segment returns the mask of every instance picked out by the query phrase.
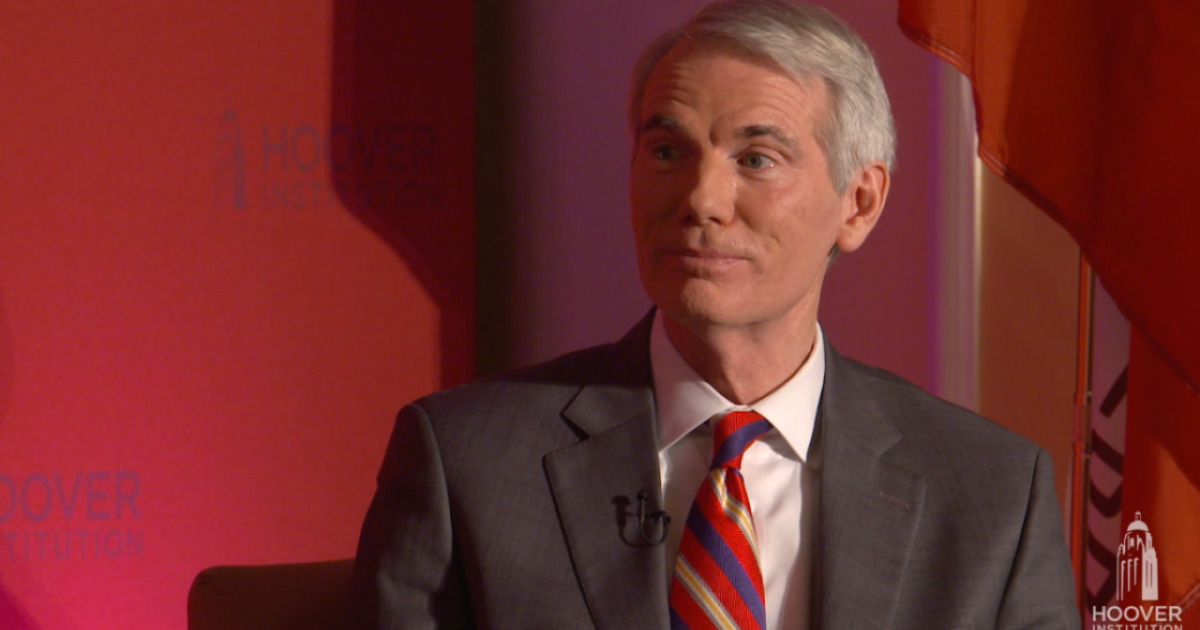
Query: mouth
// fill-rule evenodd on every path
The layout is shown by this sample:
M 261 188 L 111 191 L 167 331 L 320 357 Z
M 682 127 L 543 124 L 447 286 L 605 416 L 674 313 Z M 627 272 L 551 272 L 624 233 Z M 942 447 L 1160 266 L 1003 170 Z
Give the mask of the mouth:
M 659 251 L 663 254 L 677 257 L 716 260 L 744 260 L 746 257 L 737 253 L 711 248 L 671 247 L 660 247 Z
M 671 247 L 664 247 L 659 249 L 661 258 L 667 262 L 673 262 L 680 265 L 686 270 L 692 272 L 714 272 L 724 270 L 748 259 L 744 256 L 736 253 L 709 248 Z

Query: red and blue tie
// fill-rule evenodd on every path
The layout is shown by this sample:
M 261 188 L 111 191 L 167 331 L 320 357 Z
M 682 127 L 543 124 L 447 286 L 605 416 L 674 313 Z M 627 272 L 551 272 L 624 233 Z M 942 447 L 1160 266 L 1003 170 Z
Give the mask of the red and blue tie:
M 757 545 L 750 505 L 740 469 L 743 454 L 750 444 L 771 428 L 770 424 L 756 412 L 731 412 L 716 421 L 713 440 L 714 454 L 709 474 L 697 493 L 682 536 L 669 598 L 672 630 L 765 630 L 764 584 L 759 565 Z

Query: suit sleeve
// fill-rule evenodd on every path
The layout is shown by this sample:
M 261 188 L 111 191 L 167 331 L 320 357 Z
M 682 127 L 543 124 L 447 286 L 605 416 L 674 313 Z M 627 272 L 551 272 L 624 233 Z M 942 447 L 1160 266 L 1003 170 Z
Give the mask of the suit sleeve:
M 996 623 L 996 629 L 1079 629 L 1081 622 L 1075 604 L 1074 579 L 1056 497 L 1052 467 L 1049 455 L 1039 447 L 1034 471 L 1023 529 Z
M 397 419 L 378 478 L 378 487 L 362 527 L 351 586 L 349 613 L 351 630 L 428 630 L 472 627 L 470 608 L 460 565 L 456 556 L 446 482 L 438 446 L 427 413 L 415 403 L 404 408 Z

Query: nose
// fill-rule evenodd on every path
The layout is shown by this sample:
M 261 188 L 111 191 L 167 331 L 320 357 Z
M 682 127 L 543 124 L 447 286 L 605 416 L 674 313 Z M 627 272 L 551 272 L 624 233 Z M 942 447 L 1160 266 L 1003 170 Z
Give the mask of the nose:
M 696 162 L 693 186 L 685 201 L 685 219 L 700 225 L 711 222 L 726 224 L 733 220 L 735 209 L 736 187 L 736 176 L 727 161 L 715 156 L 705 156 Z

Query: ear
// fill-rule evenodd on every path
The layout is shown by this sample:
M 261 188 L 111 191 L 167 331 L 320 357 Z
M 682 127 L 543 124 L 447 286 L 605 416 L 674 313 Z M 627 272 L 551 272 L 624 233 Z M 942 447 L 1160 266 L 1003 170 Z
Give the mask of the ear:
M 840 251 L 853 252 L 862 245 L 880 217 L 885 203 L 890 183 L 890 176 L 886 167 L 882 162 L 872 162 L 858 169 L 846 186 L 843 196 L 843 204 L 844 212 L 836 243 Z

